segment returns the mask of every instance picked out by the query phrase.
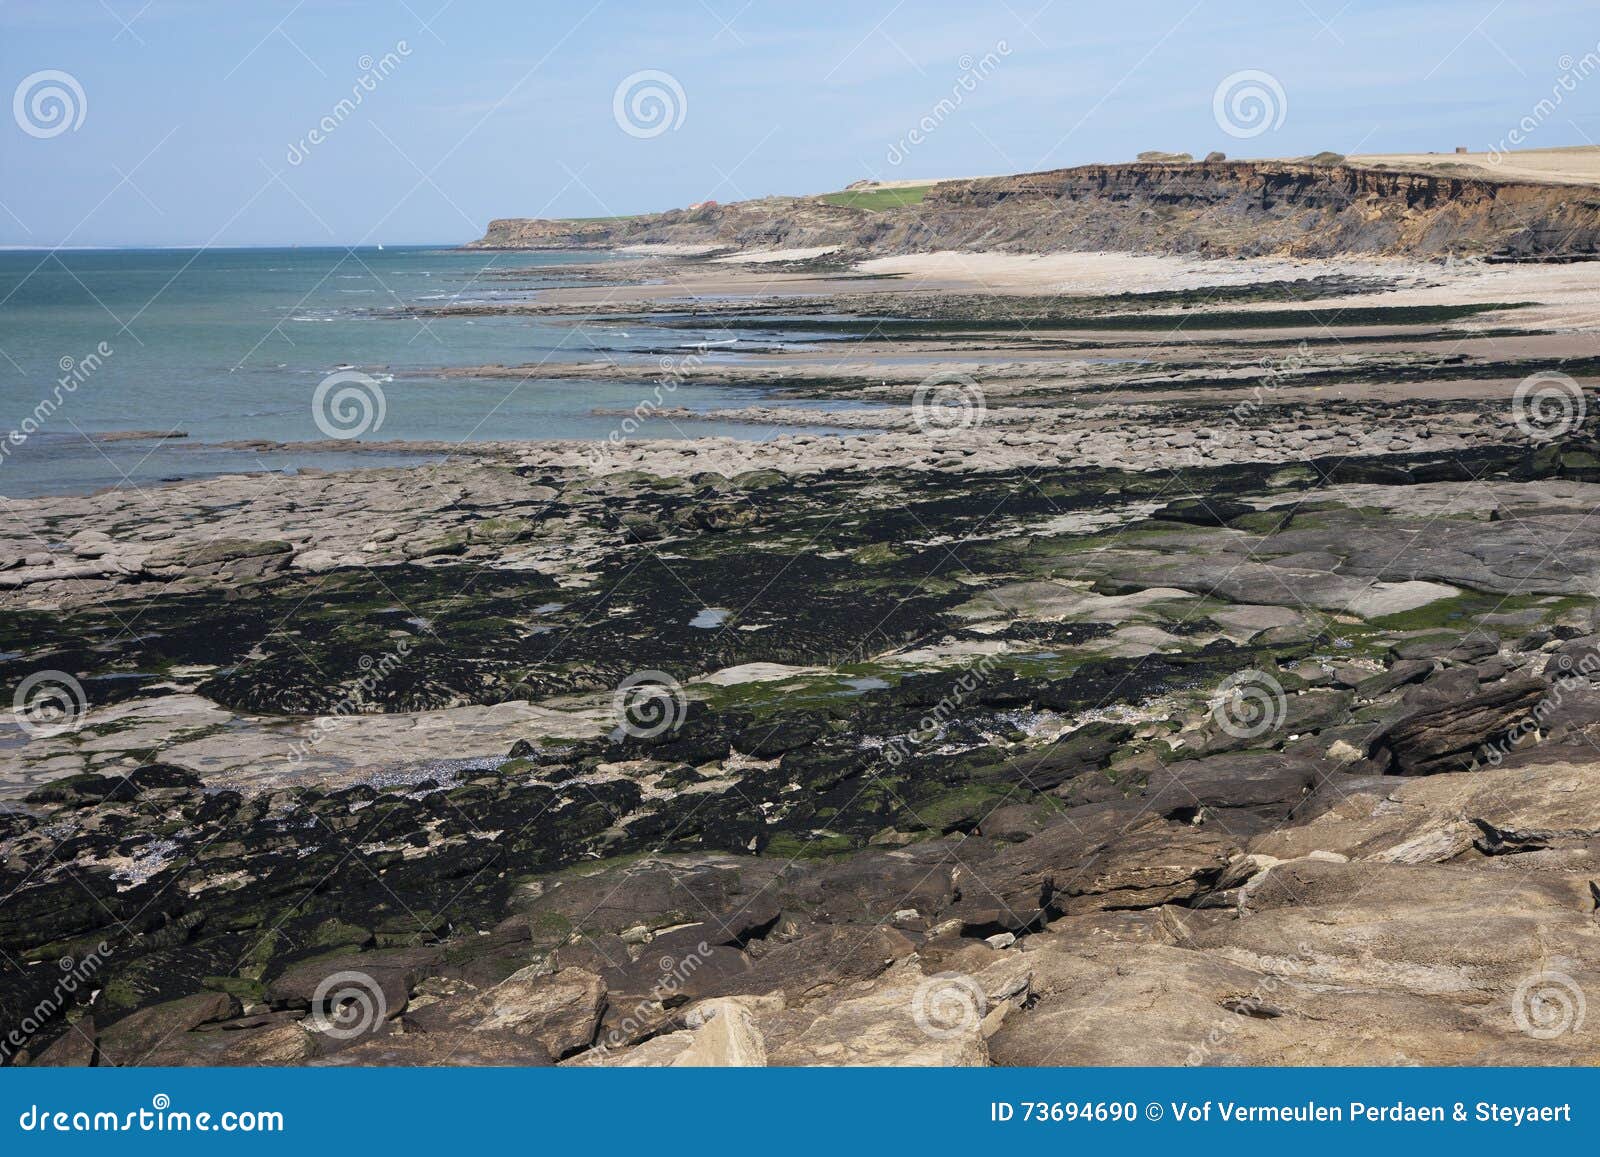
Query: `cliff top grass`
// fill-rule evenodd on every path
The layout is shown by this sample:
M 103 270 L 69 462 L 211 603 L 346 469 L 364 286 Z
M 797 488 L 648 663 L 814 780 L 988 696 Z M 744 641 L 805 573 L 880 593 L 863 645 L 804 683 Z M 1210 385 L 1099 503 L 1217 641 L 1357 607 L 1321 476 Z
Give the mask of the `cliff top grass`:
M 923 201 L 928 192 L 934 186 L 932 182 L 922 185 L 848 190 L 822 195 L 819 199 L 828 204 L 877 211 L 917 204 Z

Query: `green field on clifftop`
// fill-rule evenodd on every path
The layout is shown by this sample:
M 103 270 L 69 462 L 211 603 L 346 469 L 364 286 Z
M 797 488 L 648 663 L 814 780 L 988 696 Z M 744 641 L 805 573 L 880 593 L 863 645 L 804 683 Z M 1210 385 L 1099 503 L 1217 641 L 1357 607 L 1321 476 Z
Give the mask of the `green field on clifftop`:
M 921 202 L 933 185 L 927 185 L 849 190 L 823 195 L 819 199 L 830 204 L 876 211 L 913 205 Z

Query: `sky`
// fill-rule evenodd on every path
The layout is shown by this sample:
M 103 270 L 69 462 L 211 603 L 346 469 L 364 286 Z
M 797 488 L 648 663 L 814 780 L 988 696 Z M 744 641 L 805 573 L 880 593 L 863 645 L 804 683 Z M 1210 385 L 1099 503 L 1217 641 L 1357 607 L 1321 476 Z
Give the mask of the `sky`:
M 599 217 L 767 195 L 825 192 L 859 179 L 906 180 L 1020 172 L 1131 158 L 1147 148 L 1245 157 L 1502 148 L 1520 124 L 1527 148 L 1600 142 L 1600 27 L 1592 2 L 1485 0 L 1283 0 L 1265 5 L 1226 0 L 927 2 L 907 0 L 744 0 L 513 2 L 509 0 L 0 0 L 0 98 L 11 95 L 10 117 L 0 112 L 0 246 L 454 243 L 478 237 L 491 217 Z

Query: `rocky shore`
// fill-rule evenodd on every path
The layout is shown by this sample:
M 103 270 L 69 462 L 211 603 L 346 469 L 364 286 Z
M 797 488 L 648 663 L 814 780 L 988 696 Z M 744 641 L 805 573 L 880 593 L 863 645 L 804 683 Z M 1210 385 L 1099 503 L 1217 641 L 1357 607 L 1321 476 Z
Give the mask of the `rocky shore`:
M 414 468 L 234 477 L 107 495 L 9 501 L 0 540 L 0 669 L 20 708 L 0 742 L 0 1043 L 6 1063 L 59 1065 L 1594 1064 L 1600 1057 L 1584 994 L 1600 990 L 1600 447 L 1591 428 L 1595 294 L 1558 269 L 1512 296 L 1425 303 L 1415 269 L 1200 291 L 1184 304 L 1159 287 L 1117 298 L 916 289 L 832 295 L 810 316 L 749 273 L 745 294 L 708 305 L 686 292 L 602 320 L 723 328 L 779 351 L 728 361 L 675 354 L 654 373 L 598 361 L 573 375 L 642 381 L 641 404 L 606 443 L 478 443 Z M 768 386 L 785 397 L 715 417 L 835 426 L 838 436 L 650 441 L 624 428 L 629 419 L 696 420 L 660 388 L 681 381 Z

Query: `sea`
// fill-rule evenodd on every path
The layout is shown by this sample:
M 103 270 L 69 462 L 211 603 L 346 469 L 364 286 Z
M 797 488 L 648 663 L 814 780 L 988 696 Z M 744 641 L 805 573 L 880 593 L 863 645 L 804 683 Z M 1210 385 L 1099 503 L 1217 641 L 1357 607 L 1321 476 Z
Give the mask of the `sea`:
M 0 250 L 0 496 L 21 497 L 151 485 L 224 473 L 368 467 L 436 460 L 441 456 L 354 448 L 362 442 L 605 439 L 620 427 L 616 411 L 634 411 L 684 358 L 737 361 L 756 339 L 714 323 L 697 330 L 577 317 L 418 315 L 416 307 L 489 304 L 526 299 L 543 289 L 574 283 L 577 265 L 607 260 L 593 253 L 492 252 L 421 246 L 358 248 Z M 627 433 L 639 439 L 727 435 L 753 439 L 839 430 L 705 421 L 677 422 L 658 415 Z M 775 401 L 760 389 L 698 384 L 674 377 L 664 405 L 701 412 Z M 637 381 L 598 382 L 562 379 L 562 365 L 602 359 L 640 370 Z M 526 380 L 446 376 L 442 370 L 493 365 L 539 365 Z M 318 443 L 317 450 L 261 449 L 240 442 Z

